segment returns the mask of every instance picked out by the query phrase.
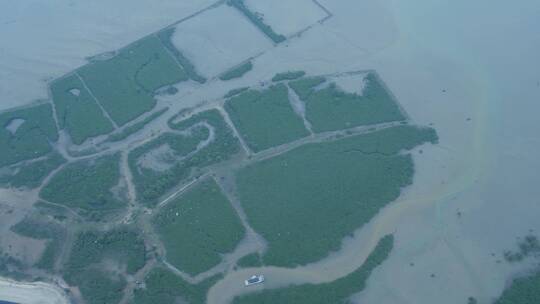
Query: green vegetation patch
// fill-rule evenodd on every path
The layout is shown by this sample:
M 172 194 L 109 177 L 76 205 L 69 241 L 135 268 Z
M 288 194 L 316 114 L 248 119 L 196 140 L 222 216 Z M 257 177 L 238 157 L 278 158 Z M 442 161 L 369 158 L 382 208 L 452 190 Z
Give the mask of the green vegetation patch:
M 194 65 L 176 48 L 172 42 L 172 37 L 175 31 L 175 28 L 169 28 L 159 32 L 157 35 L 160 40 L 168 51 L 175 57 L 178 62 L 183 68 L 186 73 L 191 80 L 201 83 L 205 83 L 207 80 L 206 78 L 198 74 Z
M 513 280 L 512 284 L 505 290 L 501 296 L 494 304 L 534 304 L 539 303 L 540 299 L 540 270 L 531 276 L 520 278 Z
M 289 87 L 291 87 L 299 97 L 302 100 L 306 100 L 309 96 L 314 90 L 314 88 L 324 83 L 327 80 L 321 76 L 315 76 L 313 77 L 308 77 L 299 79 L 288 83 Z
M 64 278 L 70 285 L 79 287 L 84 298 L 87 303 L 117 303 L 121 298 L 125 284 L 125 274 L 134 274 L 146 264 L 146 251 L 143 239 L 137 232 L 126 228 L 119 228 L 105 232 L 89 231 L 79 233 L 72 247 L 68 261 L 64 266 Z M 112 262 L 116 266 L 111 266 Z
M 259 253 L 251 253 L 241 258 L 236 262 L 237 266 L 242 268 L 259 267 L 263 265 L 261 257 Z
M 528 257 L 533 256 L 540 256 L 540 242 L 535 235 L 530 234 L 530 235 L 525 236 L 525 238 L 518 243 L 519 250 L 515 252 L 513 251 L 504 251 L 504 257 L 506 261 L 511 263 L 514 262 L 519 262 Z
M 155 139 L 133 150 L 129 155 L 129 162 L 133 176 L 133 181 L 136 187 L 139 201 L 149 205 L 157 203 L 158 198 L 190 175 L 191 169 L 188 165 L 185 165 L 196 152 L 198 145 L 209 139 L 209 130 L 203 127 L 200 127 L 185 135 L 181 135 L 172 133 L 166 133 Z
M 241 65 L 231 69 L 222 74 L 219 78 L 221 80 L 225 81 L 233 79 L 242 77 L 245 74 L 251 70 L 252 70 L 253 66 L 251 61 L 249 61 Z
M 261 16 L 253 12 L 247 8 L 243 0 L 229 0 L 227 3 L 238 9 L 241 12 L 258 28 L 269 38 L 275 43 L 280 43 L 286 40 L 286 37 L 280 34 L 277 34 L 270 26 L 266 24 Z
M 59 256 L 65 237 L 65 230 L 59 225 L 43 219 L 39 219 L 36 217 L 27 217 L 10 228 L 14 232 L 20 235 L 32 238 L 47 240 L 45 249 L 37 263 L 34 266 L 38 268 L 47 270 L 53 273 L 55 264 Z
M 75 145 L 83 143 L 86 139 L 111 132 L 113 129 L 112 123 L 107 119 L 98 105 L 75 73 L 54 82 L 51 86 L 51 90 L 60 129 L 66 129 Z
M 229 98 L 237 95 L 243 92 L 244 92 L 250 88 L 248 87 L 243 87 L 239 88 L 233 89 L 228 92 L 224 95 L 224 98 Z
M 228 100 L 225 105 L 225 109 L 229 114 L 233 122 L 250 148 L 256 152 L 272 147 L 287 143 L 309 135 L 300 116 L 296 115 L 289 101 L 287 87 L 282 84 L 277 84 L 263 91 L 249 90 Z
M 211 110 L 195 114 L 189 118 L 176 123 L 169 121 L 170 127 L 184 133 L 167 133 L 131 151 L 129 155 L 129 163 L 138 195 L 138 199 L 145 204 L 152 205 L 156 203 L 160 197 L 187 178 L 194 172 L 203 168 L 229 159 L 234 155 L 239 152 L 240 148 L 238 141 L 217 110 Z M 152 165 L 144 167 L 150 160 Z
M 123 295 L 124 289 L 126 286 L 126 282 L 125 278 L 105 270 L 89 269 L 83 271 L 84 278 L 77 282 L 77 285 L 84 299 L 86 304 L 101 304 L 106 303 L 108 304 L 119 303 Z
M 327 256 L 329 252 L 339 249 L 343 238 L 362 226 L 377 214 L 379 210 L 399 197 L 401 188 L 411 184 L 414 171 L 412 158 L 409 154 L 399 153 L 426 142 L 436 143 L 438 137 L 433 129 L 408 126 L 398 126 L 367 134 L 348 137 L 336 141 L 305 145 L 275 157 L 246 166 L 238 172 L 236 178 L 238 195 L 251 226 L 267 240 L 269 247 L 263 257 L 264 264 L 291 267 L 317 261 Z
M 0 177 L 0 182 L 10 186 L 18 188 L 23 187 L 29 188 L 31 189 L 39 187 L 45 178 L 54 170 L 65 163 L 65 159 L 57 152 L 52 152 L 47 155 L 44 158 L 32 161 L 28 161 L 13 169 L 13 173 Z
M 195 285 L 190 284 L 164 268 L 155 268 L 145 277 L 144 284 L 144 288 L 139 288 L 134 291 L 134 304 L 175 304 L 179 303 L 200 304 L 206 303 L 206 296 L 207 292 L 221 277 L 220 275 L 209 278 Z
M 277 73 L 272 79 L 273 82 L 276 82 L 286 80 L 292 80 L 303 77 L 306 73 L 303 71 L 286 71 L 288 72 Z
M 40 195 L 45 200 L 75 209 L 81 213 L 81 215 L 88 216 L 92 219 L 96 219 L 105 212 L 109 212 L 124 207 L 125 203 L 119 200 L 111 190 L 115 186 L 119 183 L 120 176 L 119 167 L 119 154 L 109 155 L 96 159 L 78 161 L 68 165 L 54 175 L 48 184 L 41 190 Z
M 58 137 L 56 126 L 52 113 L 52 108 L 50 104 L 42 104 L 37 106 L 1 113 L 0 116 L 0 167 L 16 163 L 25 160 L 36 158 L 45 155 L 51 151 L 50 141 L 56 141 Z
M 221 254 L 231 253 L 244 236 L 245 230 L 237 215 L 217 184 L 212 178 L 199 183 L 163 208 L 153 220 L 153 224 L 166 248 L 167 256 L 167 261 L 179 269 L 193 275 L 206 271 L 215 266 L 221 262 Z
M 155 105 L 154 92 L 159 88 L 189 79 L 186 72 L 181 68 L 163 46 L 157 37 L 149 36 L 123 49 L 113 58 L 103 61 L 97 61 L 82 67 L 78 72 L 101 104 L 116 123 L 122 125 L 146 112 L 151 110 Z
M 257 293 L 235 298 L 233 304 L 272 304 L 276 303 L 285 304 L 329 304 L 350 303 L 348 300 L 353 294 L 358 293 L 365 289 L 367 281 L 374 269 L 383 263 L 389 255 L 393 247 L 393 235 L 388 235 L 381 239 L 375 248 L 368 257 L 362 266 L 350 274 L 332 282 L 321 284 L 306 284 L 283 288 L 261 291 Z
M 113 260 L 124 267 L 127 274 L 134 274 L 146 264 L 146 251 L 143 239 L 138 232 L 127 228 L 118 228 L 107 232 L 91 231 L 87 231 L 79 233 L 73 245 L 69 259 L 65 266 L 66 268 L 66 278 L 70 279 L 81 276 L 78 273 L 91 265 L 96 265 L 107 259 Z
M 169 108 L 164 108 L 149 115 L 149 116 L 138 122 L 128 126 L 121 130 L 120 132 L 112 134 L 108 136 L 107 141 L 112 142 L 117 142 L 125 139 L 131 135 L 136 133 L 143 129 L 148 124 L 156 119 L 166 112 Z
M 397 103 L 386 90 L 374 74 L 370 73 L 365 78 L 366 84 L 362 95 L 344 92 L 333 83 L 325 88 L 318 90 L 312 89 L 306 93 L 304 91 L 296 94 L 302 95 L 303 99 L 306 104 L 306 118 L 312 125 L 314 131 L 319 132 L 339 130 L 358 126 L 375 124 L 403 120 L 405 119 Z

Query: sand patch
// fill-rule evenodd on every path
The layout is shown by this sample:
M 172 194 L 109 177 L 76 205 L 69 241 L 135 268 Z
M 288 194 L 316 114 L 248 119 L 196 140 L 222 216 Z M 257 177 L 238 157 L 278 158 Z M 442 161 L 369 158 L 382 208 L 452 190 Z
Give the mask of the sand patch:
M 126 201 L 129 199 L 128 196 L 128 186 L 125 178 L 120 178 L 117 185 L 116 185 L 110 189 L 116 199 L 120 201 Z
M 73 95 L 78 97 L 80 95 L 81 91 L 79 89 L 73 88 L 75 89 L 70 89 L 69 92 Z
M 363 95 L 363 90 L 366 84 L 365 82 L 365 78 L 367 75 L 367 73 L 360 73 L 358 74 L 343 76 L 334 77 L 330 78 L 330 81 L 334 82 L 339 88 L 345 92 L 349 93 L 353 93 L 359 95 Z
M 11 134 L 15 134 L 19 127 L 24 124 L 25 120 L 24 119 L 16 118 L 9 121 L 9 122 L 5 127 Z
M 141 168 L 149 169 L 154 171 L 163 172 L 173 167 L 177 161 L 179 161 L 182 159 L 178 159 L 174 150 L 170 148 L 169 144 L 164 144 L 152 150 L 145 154 L 139 159 L 137 164 Z
M 192 151 L 182 154 L 177 151 L 170 146 L 169 143 L 165 143 L 143 154 L 137 161 L 137 167 L 152 170 L 158 172 L 165 172 L 184 160 L 189 158 L 196 154 L 197 152 L 205 147 L 215 140 L 215 132 L 214 127 L 205 122 L 200 122 L 182 131 L 175 131 L 177 137 L 181 137 L 187 140 L 189 137 L 193 136 L 193 132 L 198 128 L 209 130 L 208 137 L 198 142 Z

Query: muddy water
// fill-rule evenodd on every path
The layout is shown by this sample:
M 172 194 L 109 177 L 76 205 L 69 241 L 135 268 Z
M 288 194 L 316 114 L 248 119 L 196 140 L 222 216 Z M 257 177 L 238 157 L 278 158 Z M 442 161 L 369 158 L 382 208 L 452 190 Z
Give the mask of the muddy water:
M 396 1 L 383 3 L 399 34 L 394 41 L 367 58 L 359 57 L 357 64 L 363 68 L 374 68 L 379 72 L 415 122 L 425 125 L 433 124 L 442 139 L 436 147 L 420 147 L 413 152 L 416 166 L 415 183 L 395 202 L 383 210 L 367 225 L 344 242 L 341 250 L 316 263 L 292 269 L 268 267 L 231 272 L 209 291 L 208 303 L 228 303 L 234 296 L 264 288 L 274 288 L 291 284 L 327 282 L 346 275 L 361 265 L 380 237 L 388 233 L 397 233 L 397 247 L 388 262 L 377 270 L 367 290 L 353 299 L 365 303 L 455 303 L 473 296 L 486 304 L 502 291 L 505 280 L 519 268 L 496 263 L 497 257 L 488 258 L 511 246 L 515 238 L 531 229 L 539 230 L 538 221 L 534 219 L 540 210 L 535 200 L 540 194 L 534 184 L 536 168 L 540 167 L 539 161 L 526 151 L 537 151 L 540 146 L 540 137 L 534 133 L 540 128 L 536 115 L 540 98 L 540 64 L 533 54 L 540 51 L 540 8 L 534 1 L 525 1 L 519 5 L 528 8 L 527 12 L 509 3 L 481 1 L 473 4 L 465 1 L 422 1 L 413 4 Z M 246 289 L 241 282 L 254 273 L 263 273 L 267 279 L 263 286 Z M 327 3 L 337 18 L 347 18 L 345 10 L 356 6 L 351 0 L 337 4 Z M 351 39 L 350 43 L 360 44 L 343 28 L 337 26 L 331 29 L 334 34 Z M 405 269 L 412 260 L 423 266 L 410 271 Z M 460 219 L 455 214 L 462 209 L 466 215 Z M 441 279 L 435 280 L 429 275 L 435 271 Z M 365 0 L 357 6 L 370 7 Z M 497 221 L 508 224 L 496 226 Z
M 540 211 L 537 201 L 540 191 L 537 187 L 539 160 L 529 153 L 540 148 L 540 139 L 536 133 L 540 126 L 535 114 L 539 110 L 540 91 L 537 54 L 540 50 L 540 5 L 534 1 L 522 1 L 517 6 L 501 1 L 420 1 L 410 5 L 395 0 L 390 7 L 401 30 L 404 54 L 411 58 L 423 58 L 412 61 L 410 76 L 414 80 L 418 71 L 428 67 L 423 81 L 437 86 L 417 84 L 420 93 L 413 93 L 400 86 L 399 60 L 392 61 L 399 66 L 392 68 L 390 63 L 381 68 L 383 77 L 396 92 L 414 118 L 427 122 L 430 118 L 441 135 L 441 148 L 447 149 L 450 157 L 444 160 L 445 169 L 433 163 L 432 169 L 453 170 L 442 182 L 448 183 L 460 176 L 465 177 L 462 190 L 450 196 L 439 198 L 413 216 L 405 216 L 397 226 L 398 242 L 395 253 L 372 278 L 371 288 L 356 298 L 359 303 L 453 303 L 466 302 L 467 297 L 473 296 L 481 303 L 490 303 L 500 294 L 510 278 L 531 265 L 533 261 L 512 265 L 502 262 L 502 251 L 515 248 L 516 238 L 532 231 L 538 233 L 540 226 L 537 217 Z M 428 93 L 423 104 L 408 102 L 414 98 L 421 100 L 430 87 L 435 87 L 440 93 L 434 101 Z M 417 178 L 418 185 L 430 185 L 420 172 Z M 470 157 L 466 151 L 474 151 L 476 157 Z M 415 267 L 403 267 L 413 261 Z M 425 162 L 419 161 L 416 166 L 422 167 Z M 446 113 L 448 120 L 439 114 Z M 471 140 L 464 139 L 472 134 Z M 380 60 L 392 59 L 386 56 Z

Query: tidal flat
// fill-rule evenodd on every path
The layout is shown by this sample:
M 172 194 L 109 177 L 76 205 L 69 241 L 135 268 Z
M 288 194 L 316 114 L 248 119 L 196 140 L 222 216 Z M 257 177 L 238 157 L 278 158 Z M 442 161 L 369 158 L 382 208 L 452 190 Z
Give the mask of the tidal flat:
M 410 151 L 415 173 L 412 184 L 402 190 L 401 194 L 360 229 L 344 238 L 340 248 L 323 259 L 297 268 L 258 267 L 233 271 L 202 288 L 188 276 L 186 294 L 195 294 L 194 301 L 205 302 L 203 294 L 208 289 L 208 303 L 224 303 L 248 291 L 240 283 L 253 272 L 267 275 L 266 290 L 291 285 L 326 283 L 342 278 L 361 265 L 380 237 L 394 232 L 395 245 L 387 260 L 371 273 L 366 289 L 350 298 L 352 302 L 403 303 L 466 303 L 469 298 L 477 299 L 479 303 L 495 302 L 514 278 L 530 273 L 536 264 L 534 258 L 518 263 L 505 263 L 503 253 L 514 248 L 516 238 L 540 230 L 537 218 L 538 204 L 537 169 L 540 164 L 534 153 L 539 148 L 536 100 L 540 99 L 537 56 L 540 51 L 538 2 L 531 0 L 514 3 L 482 1 L 472 3 L 460 0 L 449 3 L 423 0 L 412 4 L 396 1 L 341 1 L 319 0 L 320 4 L 332 13 L 331 18 L 315 24 L 306 32 L 274 47 L 255 49 L 252 70 L 241 77 L 227 82 L 209 80 L 205 86 L 187 80 L 174 86 L 178 93 L 156 97 L 156 103 L 171 107 L 169 111 L 132 136 L 112 146 L 113 151 L 129 150 L 159 136 L 171 115 L 197 105 L 205 109 L 224 106 L 222 96 L 235 88 L 264 86 L 276 74 L 285 71 L 305 71 L 307 75 L 325 75 L 362 70 L 375 70 L 415 124 L 436 128 L 440 144 L 421 146 Z M 104 59 L 122 47 L 198 11 L 212 1 L 163 1 L 150 7 L 143 1 L 122 1 L 109 4 L 79 3 L 69 6 L 67 0 L 54 3 L 41 3 L 26 0 L 0 8 L 0 34 L 7 42 L 1 56 L 0 93 L 4 98 L 0 107 L 7 108 L 48 98 L 47 90 L 49 82 L 91 61 Z M 24 217 L 38 199 L 39 189 L 22 190 L 1 188 L 0 208 L 3 232 Z M 219 75 L 247 58 L 223 57 L 213 49 L 203 49 L 218 55 L 200 59 L 210 75 Z M 1 246 L 13 245 L 10 254 L 24 253 L 29 243 L 35 249 L 39 241 L 24 239 L 12 240 L 8 232 L 0 241 Z M 146 209 L 137 205 L 137 196 L 126 199 L 127 215 L 123 221 L 136 221 Z M 57 141 L 38 136 L 44 148 L 39 154 L 45 157 L 52 147 L 64 152 L 65 138 L 61 133 Z M 277 33 L 296 25 L 273 21 L 268 11 L 268 22 Z M 120 168 L 123 175 L 127 172 L 123 154 Z M 291 3 L 291 12 L 307 5 Z M 221 40 L 199 42 L 205 48 Z M 65 225 L 71 225 L 77 222 L 70 214 Z M 10 119 L 10 128 L 14 129 L 20 121 Z M 63 154 L 70 163 L 81 159 Z M 26 288 L 24 284 L 16 287 L 23 296 Z M 29 158 L 18 155 L 10 163 Z M 126 292 L 135 287 L 128 281 Z M 117 10 L 127 5 L 131 10 Z

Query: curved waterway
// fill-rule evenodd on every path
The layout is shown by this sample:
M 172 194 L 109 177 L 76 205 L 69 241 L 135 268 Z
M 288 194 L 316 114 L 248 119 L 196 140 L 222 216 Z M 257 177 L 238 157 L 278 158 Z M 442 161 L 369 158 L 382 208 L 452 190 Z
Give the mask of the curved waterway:
M 264 267 L 243 269 L 229 273 L 224 278 L 211 288 L 208 294 L 208 304 L 228 303 L 236 296 L 266 288 L 278 288 L 293 284 L 330 282 L 346 275 L 360 267 L 381 238 L 386 235 L 395 232 L 396 226 L 400 219 L 408 214 L 413 214 L 423 208 L 439 202 L 443 202 L 466 190 L 476 178 L 481 170 L 479 166 L 473 166 L 442 193 L 439 188 L 421 197 L 413 197 L 406 199 L 399 199 L 384 209 L 371 221 L 359 230 L 355 232 L 353 236 L 344 240 L 341 250 L 318 262 L 295 268 L 269 267 Z M 254 274 L 264 274 L 266 280 L 264 284 L 256 287 L 245 288 L 242 281 Z M 470 164 L 475 162 L 472 158 Z M 479 165 L 483 162 L 476 162 Z

